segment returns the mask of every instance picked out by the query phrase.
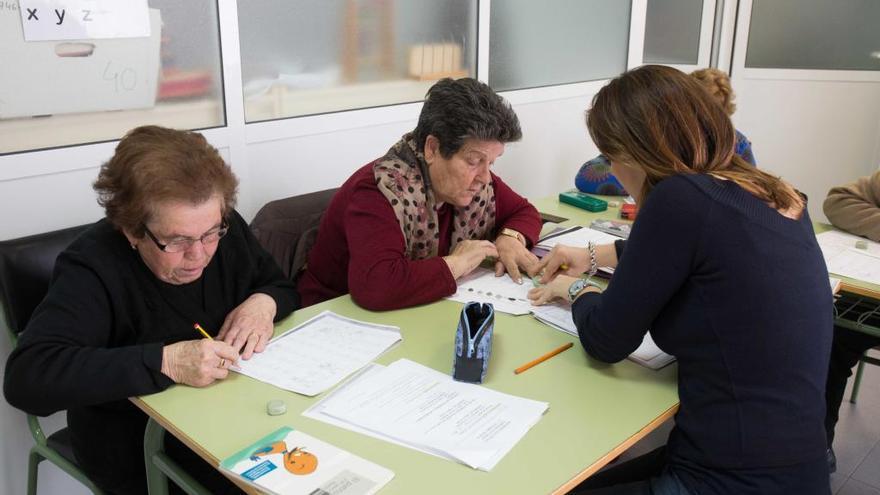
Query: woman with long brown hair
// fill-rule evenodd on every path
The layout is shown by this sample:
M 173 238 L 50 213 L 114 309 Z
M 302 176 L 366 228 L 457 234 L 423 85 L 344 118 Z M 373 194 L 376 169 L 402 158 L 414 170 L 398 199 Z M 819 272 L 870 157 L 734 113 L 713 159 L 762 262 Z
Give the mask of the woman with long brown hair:
M 529 293 L 536 305 L 558 298 L 570 299 L 581 342 L 589 355 L 604 362 L 618 362 L 637 348 L 648 329 L 661 349 L 677 357 L 680 406 L 667 446 L 590 478 L 575 491 L 584 493 L 709 494 L 830 494 L 824 431 L 824 391 L 832 329 L 832 299 L 823 257 L 815 239 L 803 196 L 783 180 L 748 164 L 734 153 L 736 134 L 727 114 L 693 78 L 667 66 L 643 66 L 615 78 L 597 94 L 586 121 L 591 135 L 601 152 L 609 158 L 615 174 L 641 207 L 628 241 L 606 246 L 556 247 L 534 271 L 543 271 L 542 286 Z M 614 277 L 604 294 L 580 274 L 594 272 L 597 266 L 616 266 Z

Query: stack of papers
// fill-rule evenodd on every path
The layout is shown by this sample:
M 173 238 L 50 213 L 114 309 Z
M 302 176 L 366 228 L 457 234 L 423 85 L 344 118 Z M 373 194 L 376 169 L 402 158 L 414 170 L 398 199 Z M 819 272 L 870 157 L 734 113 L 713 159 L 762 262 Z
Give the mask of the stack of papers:
M 518 397 L 494 391 L 483 386 L 454 381 L 450 376 L 406 359 L 401 359 L 385 367 L 373 364 L 338 388 L 302 415 L 441 457 L 457 461 L 476 469 L 490 471 L 540 419 L 549 407 L 548 403 Z
M 335 385 L 347 376 L 368 364 L 402 339 L 399 328 L 363 322 L 343 317 L 326 310 L 317 316 L 273 339 L 262 353 L 257 353 L 249 360 L 239 360 L 238 366 L 230 369 L 239 373 L 293 392 L 308 396 L 314 396 Z
M 590 241 L 596 244 L 610 244 L 620 239 L 620 237 L 596 230 L 579 226 L 575 226 L 567 229 L 552 233 L 539 240 L 535 247 L 551 250 L 555 245 L 560 244 L 572 246 L 586 247 Z
M 621 239 L 621 237 L 590 228 L 578 226 L 568 228 L 558 230 L 552 232 L 538 241 L 533 250 L 535 254 L 541 257 L 545 256 L 552 248 L 558 244 L 586 248 L 590 241 L 597 245 L 610 244 Z M 613 275 L 614 269 L 610 267 L 599 267 L 599 271 L 609 275 Z
M 829 272 L 839 275 L 875 284 L 880 284 L 880 244 L 858 236 L 837 231 L 827 231 L 816 236 Z M 865 249 L 856 248 L 857 243 Z

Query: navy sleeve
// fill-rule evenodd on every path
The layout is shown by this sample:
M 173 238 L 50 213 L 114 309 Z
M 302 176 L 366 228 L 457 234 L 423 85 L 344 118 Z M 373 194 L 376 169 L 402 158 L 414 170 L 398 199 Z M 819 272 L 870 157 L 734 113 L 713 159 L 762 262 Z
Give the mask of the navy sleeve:
M 682 178 L 671 177 L 658 184 L 650 194 L 639 214 L 625 248 L 618 251 L 622 255 L 608 288 L 603 294 L 587 293 L 578 298 L 573 306 L 573 317 L 585 350 L 593 357 L 605 362 L 616 362 L 622 360 L 636 349 L 658 315 L 692 272 L 707 209 L 711 208 L 708 198 Z

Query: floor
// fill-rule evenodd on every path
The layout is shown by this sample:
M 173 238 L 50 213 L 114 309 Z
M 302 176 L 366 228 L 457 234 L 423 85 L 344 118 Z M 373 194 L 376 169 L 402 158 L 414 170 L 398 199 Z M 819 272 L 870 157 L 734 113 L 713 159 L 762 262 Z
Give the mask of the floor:
M 831 492 L 836 495 L 880 495 L 880 366 L 866 365 L 856 405 L 849 402 L 853 378 L 849 380 L 847 392 L 840 410 L 840 419 L 837 427 L 834 447 L 838 462 L 837 472 L 831 475 Z M 643 454 L 663 444 L 672 426 L 670 421 L 656 430 L 621 456 L 620 460 L 624 460 Z M 880 357 L 880 352 L 874 350 L 872 355 Z

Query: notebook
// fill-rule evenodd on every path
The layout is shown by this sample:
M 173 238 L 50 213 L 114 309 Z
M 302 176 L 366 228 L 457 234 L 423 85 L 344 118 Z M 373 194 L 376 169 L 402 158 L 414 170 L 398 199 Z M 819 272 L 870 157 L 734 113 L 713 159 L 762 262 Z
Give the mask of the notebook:
M 222 461 L 220 467 L 263 491 L 279 495 L 307 494 L 338 495 L 369 495 L 375 493 L 394 477 L 394 472 L 290 427 L 282 427 L 269 434 Z

